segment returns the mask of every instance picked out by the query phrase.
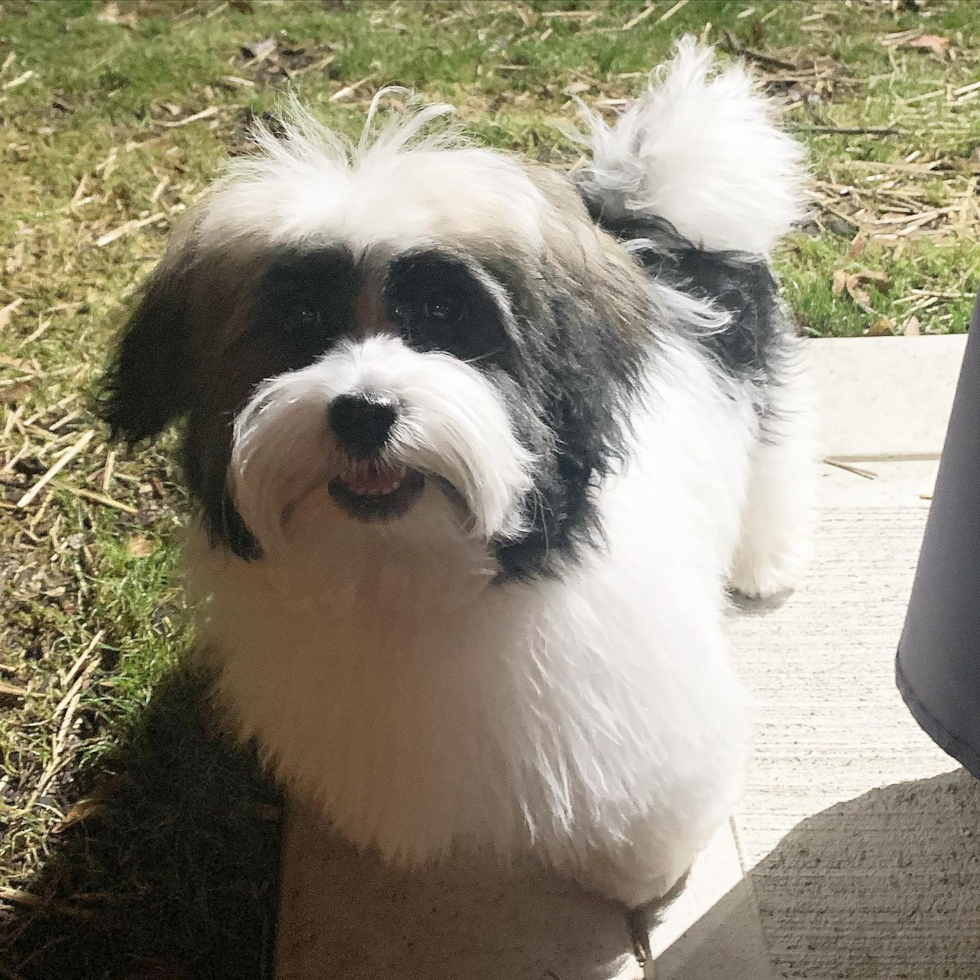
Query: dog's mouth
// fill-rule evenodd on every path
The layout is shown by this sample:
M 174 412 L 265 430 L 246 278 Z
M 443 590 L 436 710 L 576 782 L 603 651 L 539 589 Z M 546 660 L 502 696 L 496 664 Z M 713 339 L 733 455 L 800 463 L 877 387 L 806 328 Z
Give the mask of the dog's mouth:
M 411 469 L 401 464 L 389 463 L 376 458 L 365 460 L 348 459 L 344 463 L 339 474 L 328 483 L 328 491 L 335 501 L 352 516 L 364 520 L 389 520 L 403 516 L 420 495 L 425 485 L 425 477 L 420 471 Z

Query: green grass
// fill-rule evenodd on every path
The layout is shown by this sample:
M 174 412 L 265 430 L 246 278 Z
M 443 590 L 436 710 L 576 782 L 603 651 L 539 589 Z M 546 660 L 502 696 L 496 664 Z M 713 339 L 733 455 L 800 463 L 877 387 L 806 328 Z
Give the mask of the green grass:
M 576 118 L 572 93 L 597 107 L 635 95 L 677 36 L 689 32 L 751 52 L 763 82 L 811 153 L 819 203 L 809 224 L 785 244 L 776 261 L 800 330 L 813 336 L 860 336 L 883 318 L 900 333 L 914 316 L 922 333 L 964 330 L 980 273 L 975 179 L 980 168 L 980 91 L 950 95 L 980 79 L 980 4 L 942 0 L 925 3 L 731 2 L 692 0 L 663 21 L 674 2 L 659 0 L 651 14 L 622 29 L 645 10 L 640 2 L 395 2 L 122 2 L 111 6 L 86 0 L 3 1 L 0 19 L 0 309 L 15 303 L 0 323 L 0 518 L 0 679 L 15 691 L 0 698 L 0 937 L 0 977 L 248 977 L 261 975 L 270 948 L 278 824 L 267 818 L 271 790 L 246 759 L 212 732 L 200 677 L 181 661 L 194 642 L 176 575 L 182 501 L 169 443 L 108 464 L 111 449 L 87 405 L 127 296 L 160 256 L 172 221 L 246 143 L 247 126 L 292 88 L 330 125 L 354 135 L 378 86 L 395 82 L 452 102 L 480 140 L 564 167 L 575 163 L 579 152 L 557 130 Z M 64 450 L 91 428 L 97 433 L 58 478 L 25 509 L 15 504 Z M 867 289 L 870 311 L 833 289 L 834 272 L 883 272 L 890 286 Z M 949 39 L 953 60 L 897 42 L 898 32 L 915 30 Z M 272 35 L 277 49 L 264 61 L 249 61 L 241 47 Z M 79 800 L 89 800 L 87 818 L 55 833 Z M 887 134 L 823 132 L 826 127 L 890 127 Z M 184 127 L 167 126 L 207 109 L 213 113 Z M 78 700 L 64 699 L 84 674 Z

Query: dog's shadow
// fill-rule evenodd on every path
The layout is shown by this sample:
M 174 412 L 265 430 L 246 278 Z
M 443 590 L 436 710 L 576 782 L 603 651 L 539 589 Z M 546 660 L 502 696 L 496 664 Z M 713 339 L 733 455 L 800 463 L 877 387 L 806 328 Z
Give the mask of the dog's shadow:
M 190 670 L 179 670 L 158 684 L 149 705 L 124 744 L 94 772 L 77 773 L 71 795 L 89 797 L 86 816 L 50 838 L 50 849 L 36 878 L 20 885 L 18 896 L 0 921 L 0 975 L 31 980 L 255 980 L 271 977 L 281 829 L 277 794 L 259 774 L 253 758 L 227 743 L 218 733 L 207 701 L 205 677 Z
M 686 931 L 660 958 L 666 975 L 678 980 L 763 980 L 740 970 L 740 958 L 747 945 L 746 926 L 761 923 L 761 936 L 771 967 L 770 977 L 804 977 L 808 980 L 893 980 L 897 978 L 974 978 L 980 963 L 980 783 L 962 770 L 932 778 L 890 785 L 836 805 L 801 822 L 739 884 Z
M 794 595 L 794 589 L 789 589 L 764 598 L 748 596 L 734 589 L 729 589 L 728 593 L 729 607 L 729 614 L 760 616 L 773 612 L 783 607 Z

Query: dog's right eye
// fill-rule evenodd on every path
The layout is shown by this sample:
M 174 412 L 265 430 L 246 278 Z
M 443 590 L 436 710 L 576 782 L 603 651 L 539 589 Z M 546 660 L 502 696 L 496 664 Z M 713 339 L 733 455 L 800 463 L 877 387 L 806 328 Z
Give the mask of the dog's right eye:
M 457 296 L 447 292 L 439 292 L 431 295 L 424 302 L 422 308 L 422 315 L 426 320 L 441 326 L 452 326 L 459 322 L 463 317 L 465 309 L 463 301 Z

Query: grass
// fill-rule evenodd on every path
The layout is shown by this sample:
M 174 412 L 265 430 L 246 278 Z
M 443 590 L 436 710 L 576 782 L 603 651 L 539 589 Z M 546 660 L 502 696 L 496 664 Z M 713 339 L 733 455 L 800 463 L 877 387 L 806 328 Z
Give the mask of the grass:
M 0 937 L 0 978 L 249 978 L 267 973 L 274 912 L 278 833 L 274 794 L 250 761 L 214 732 L 200 675 L 184 658 L 194 641 L 176 578 L 176 549 L 183 503 L 168 441 L 127 458 L 116 454 L 89 410 L 89 399 L 127 296 L 159 257 L 172 221 L 244 145 L 247 127 L 291 87 L 328 123 L 353 135 L 376 88 L 393 81 L 458 105 L 464 121 L 486 142 L 566 167 L 579 157 L 555 126 L 574 119 L 573 94 L 609 113 L 643 88 L 645 73 L 668 53 L 672 38 L 689 31 L 748 57 L 813 157 L 817 202 L 811 221 L 787 243 L 776 260 L 801 331 L 814 336 L 859 336 L 867 332 L 940 332 L 964 330 L 980 274 L 977 195 L 980 125 L 980 6 L 954 0 L 927 2 L 655 2 L 649 15 L 641 2 L 261 2 L 0 0 L 0 124 L 3 133 L 0 208 Z M 27 506 L 17 502 L 91 430 L 94 434 Z M 867 269 L 877 278 L 848 291 L 846 278 Z M 937 50 L 914 46 L 920 35 L 939 38 Z M 268 53 L 255 58 L 255 42 L 269 38 Z

